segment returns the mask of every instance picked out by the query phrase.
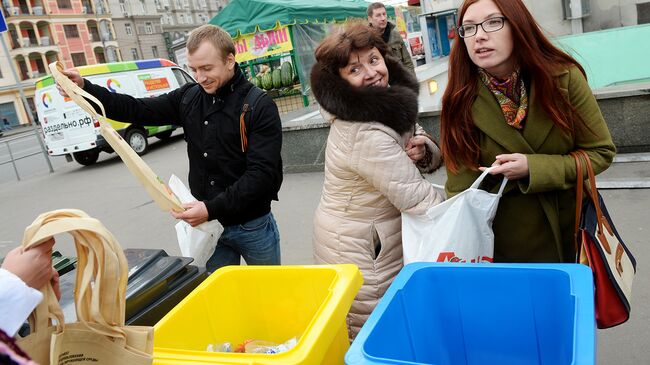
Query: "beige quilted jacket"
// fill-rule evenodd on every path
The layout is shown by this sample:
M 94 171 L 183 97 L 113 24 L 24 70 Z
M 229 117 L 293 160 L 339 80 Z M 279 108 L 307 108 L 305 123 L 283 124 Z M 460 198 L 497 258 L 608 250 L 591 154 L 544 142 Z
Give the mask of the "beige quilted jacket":
M 323 117 L 332 123 L 327 143 L 325 161 L 325 179 L 320 203 L 315 213 L 313 242 L 315 261 L 320 264 L 354 263 L 361 269 L 364 279 L 364 284 L 357 296 L 348 315 L 350 338 L 354 338 L 403 265 L 401 239 L 401 212 L 422 213 L 444 199 L 441 193 L 422 177 L 421 173 L 403 150 L 412 133 L 400 135 L 391 128 L 379 123 L 371 122 L 362 123 L 339 120 L 322 110 Z M 432 168 L 440 165 L 440 152 L 436 145 L 431 143 L 426 146 L 433 153 Z M 416 135 L 423 131 L 417 127 Z

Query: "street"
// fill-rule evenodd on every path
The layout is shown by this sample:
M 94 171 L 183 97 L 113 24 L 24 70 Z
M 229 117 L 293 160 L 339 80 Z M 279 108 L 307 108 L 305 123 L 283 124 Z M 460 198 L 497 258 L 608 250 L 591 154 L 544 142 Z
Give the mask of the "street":
M 160 211 L 115 154 L 102 153 L 97 164 L 86 168 L 74 162 L 68 163 L 62 158 L 53 159 L 54 173 L 48 174 L 41 154 L 21 161 L 21 181 L 16 181 L 11 165 L 0 166 L 0 256 L 20 244 L 24 228 L 40 213 L 58 208 L 77 208 L 100 220 L 113 233 L 124 248 L 163 248 L 171 255 L 179 255 L 174 227 L 175 221 L 170 214 Z M 650 227 L 647 210 L 650 199 L 650 189 L 601 190 L 610 213 L 627 244 L 636 257 L 638 265 L 632 303 L 632 316 L 629 322 L 613 329 L 597 331 L 599 364 L 632 365 L 646 364 L 650 355 L 650 286 L 647 281 L 650 248 L 647 244 Z M 312 260 L 311 234 L 313 213 L 319 199 L 323 178 L 323 172 L 310 173 L 285 174 L 279 202 L 274 202 L 273 209 L 281 234 L 282 258 L 283 264 L 310 264 Z M 165 182 L 174 173 L 186 182 L 188 170 L 186 146 L 181 136 L 175 135 L 170 143 L 158 143 L 151 139 L 151 151 L 143 158 Z M 636 175 L 640 178 L 647 179 L 646 173 L 649 163 L 613 167 L 604 176 L 615 180 L 621 172 L 631 169 L 644 170 Z M 74 249 L 70 239 L 62 236 L 57 238 L 57 249 L 68 255 L 74 255 Z M 32 146 L 26 141 L 15 148 L 26 153 L 40 147 L 32 140 Z M 437 183 L 444 183 L 444 174 L 440 173 L 430 179 Z M 0 161 L 4 161 L 4 151 Z M 4 145 L 0 139 L 0 147 Z

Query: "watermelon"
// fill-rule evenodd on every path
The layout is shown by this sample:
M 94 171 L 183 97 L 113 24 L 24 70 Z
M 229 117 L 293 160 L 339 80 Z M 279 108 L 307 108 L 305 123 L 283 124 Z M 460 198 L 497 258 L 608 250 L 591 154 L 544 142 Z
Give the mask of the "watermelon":
M 273 88 L 272 77 L 271 73 L 265 73 L 261 78 L 261 80 L 262 88 L 266 90 L 270 90 Z
M 252 77 L 250 80 L 250 82 L 254 85 L 258 87 L 261 87 L 261 82 L 259 78 L 257 77 Z
M 293 68 L 291 63 L 287 61 L 288 62 L 284 62 L 281 66 L 281 72 L 282 86 L 286 86 L 284 87 L 291 86 L 293 83 L 293 79 L 294 77 L 293 72 Z
M 279 69 L 275 69 L 272 73 L 272 79 L 273 87 L 277 89 L 279 89 L 281 86 L 282 88 L 282 81 L 281 70 Z

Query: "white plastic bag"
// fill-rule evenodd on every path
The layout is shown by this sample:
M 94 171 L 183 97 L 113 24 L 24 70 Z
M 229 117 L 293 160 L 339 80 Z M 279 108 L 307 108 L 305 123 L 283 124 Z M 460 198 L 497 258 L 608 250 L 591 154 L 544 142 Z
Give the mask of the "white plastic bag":
M 206 222 L 194 228 L 189 224 L 181 220 L 175 226 L 181 254 L 186 257 L 192 257 L 196 266 L 205 266 L 208 260 L 213 254 L 220 236 L 224 229 L 220 222 L 216 220 Z M 191 195 L 189 190 L 177 176 L 171 175 L 168 186 L 183 204 L 198 200 Z
M 421 261 L 428 262 L 492 262 L 494 253 L 494 234 L 492 230 L 492 222 L 495 216 L 499 200 L 508 180 L 504 178 L 498 193 L 494 194 L 477 188 L 491 169 L 491 167 L 481 174 L 477 180 L 466 190 L 438 205 L 432 207 L 423 215 L 417 215 L 402 213 L 402 233 L 404 264 Z

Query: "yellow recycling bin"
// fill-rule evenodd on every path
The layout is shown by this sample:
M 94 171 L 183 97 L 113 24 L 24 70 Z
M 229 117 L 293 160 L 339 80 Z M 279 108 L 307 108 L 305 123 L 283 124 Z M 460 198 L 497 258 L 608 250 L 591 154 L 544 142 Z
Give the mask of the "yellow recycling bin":
M 321 266 L 229 266 L 216 271 L 154 326 L 154 365 L 212 364 L 283 365 L 303 364 L 308 365 L 325 364 L 329 365 L 344 364 L 344 356 L 349 347 L 348 334 L 345 318 L 352 302 L 363 282 L 361 274 L 356 265 L 325 265 Z M 208 345 L 229 342 L 234 346 L 248 340 L 262 340 L 280 344 L 294 337 L 299 338 L 296 346 L 285 352 L 271 354 L 216 352 L 207 352 Z

